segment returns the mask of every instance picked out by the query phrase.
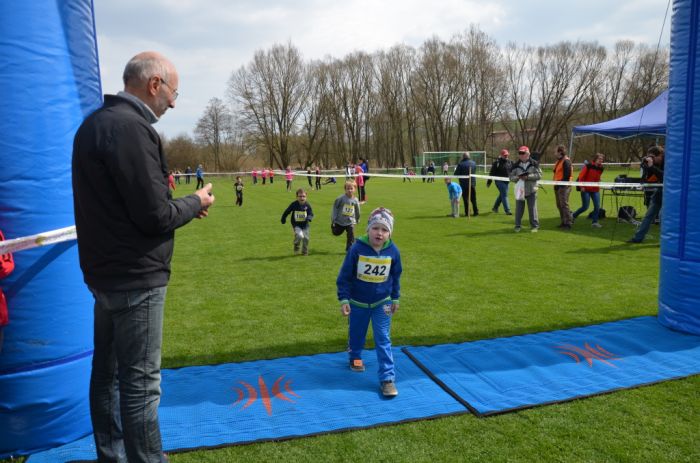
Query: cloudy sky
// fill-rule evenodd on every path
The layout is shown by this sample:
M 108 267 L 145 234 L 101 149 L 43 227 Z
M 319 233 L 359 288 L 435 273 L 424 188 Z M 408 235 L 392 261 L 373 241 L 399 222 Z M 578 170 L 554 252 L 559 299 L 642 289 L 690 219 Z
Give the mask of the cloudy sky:
M 455 34 L 463 32 L 473 23 L 503 46 L 510 41 L 532 45 L 552 44 L 564 40 L 596 41 L 607 47 L 622 39 L 629 39 L 655 47 L 661 37 L 661 46 L 668 46 L 671 17 L 671 10 L 663 26 L 669 0 L 341 0 L 148 0 L 95 0 L 95 14 L 103 93 L 115 93 L 122 89 L 121 74 L 125 63 L 136 53 L 146 50 L 159 50 L 174 62 L 180 74 L 179 96 L 176 109 L 168 112 L 155 127 L 169 138 L 184 133 L 192 135 L 194 126 L 212 97 L 224 98 L 226 85 L 232 72 L 250 62 L 256 50 L 290 42 L 299 49 L 305 59 L 340 58 L 355 50 L 371 52 L 401 43 L 418 47 L 429 37 L 436 36 L 447 41 Z

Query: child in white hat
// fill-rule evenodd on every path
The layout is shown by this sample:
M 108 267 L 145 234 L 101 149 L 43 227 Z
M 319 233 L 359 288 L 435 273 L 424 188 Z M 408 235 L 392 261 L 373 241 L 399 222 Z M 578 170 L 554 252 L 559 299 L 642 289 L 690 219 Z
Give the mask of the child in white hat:
M 382 394 L 388 397 L 399 395 L 395 385 L 395 371 L 390 336 L 391 318 L 399 307 L 400 279 L 402 268 L 399 250 L 391 239 L 394 223 L 394 217 L 390 210 L 380 207 L 371 212 L 368 219 L 367 234 L 357 239 L 347 253 L 337 279 L 338 298 L 340 302 L 342 315 L 349 316 L 349 335 L 348 346 L 350 369 L 356 372 L 363 372 L 365 368 L 361 358 L 370 321 L 373 327 L 375 347 L 378 363 L 378 373 Z

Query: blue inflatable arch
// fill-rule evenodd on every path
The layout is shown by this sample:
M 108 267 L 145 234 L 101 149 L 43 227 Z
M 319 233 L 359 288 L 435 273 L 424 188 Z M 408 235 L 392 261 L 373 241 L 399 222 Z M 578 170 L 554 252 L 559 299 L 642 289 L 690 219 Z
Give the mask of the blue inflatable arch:
M 74 225 L 71 182 L 71 156 L 73 135 L 84 117 L 101 105 L 101 95 L 92 5 L 90 0 L 0 1 L 0 90 L 0 186 L 0 226 L 7 238 L 16 238 Z M 88 390 L 92 343 L 92 303 L 78 265 L 76 241 L 19 252 L 15 256 L 15 272 L 1 283 L 8 300 L 11 323 L 4 330 L 5 340 L 0 359 L 0 457 L 29 453 L 74 440 L 91 432 L 88 401 Z
M 700 0 L 676 0 L 673 5 L 673 14 L 671 30 L 671 58 L 667 129 L 667 138 L 662 217 L 659 295 L 659 321 L 667 327 L 700 336 L 700 222 L 700 158 L 698 150 L 700 143 L 700 50 L 698 26 L 700 22 Z
M 73 225 L 70 167 L 72 137 L 84 117 L 102 104 L 92 0 L 34 0 L 22 2 L 0 1 L 0 88 L 4 92 L 0 102 L 0 225 L 9 239 Z M 0 457 L 30 453 L 77 439 L 91 432 L 87 398 L 92 344 L 92 302 L 79 270 L 75 241 L 18 253 L 14 275 L 2 282 L 10 307 L 11 324 L 5 329 L 6 341 L 0 360 Z M 659 320 L 669 328 L 700 335 L 700 294 L 697 290 L 700 272 L 700 163 L 692 151 L 700 145 L 700 99 L 698 31 L 700 0 L 674 0 L 671 39 L 671 69 L 662 233 Z

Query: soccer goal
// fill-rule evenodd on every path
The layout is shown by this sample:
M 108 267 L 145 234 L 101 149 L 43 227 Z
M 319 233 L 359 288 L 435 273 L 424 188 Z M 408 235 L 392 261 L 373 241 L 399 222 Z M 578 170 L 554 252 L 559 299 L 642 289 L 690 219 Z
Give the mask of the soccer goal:
M 486 164 L 486 151 L 440 151 L 438 152 L 423 152 L 422 154 L 414 156 L 415 165 L 419 168 L 428 164 L 432 161 L 435 166 L 436 174 L 442 174 L 442 166 L 446 161 L 450 167 L 450 172 L 454 170 L 454 166 L 461 160 L 464 153 L 466 152 L 470 154 L 470 158 L 476 163 L 477 169 L 483 172 L 487 171 L 488 167 Z

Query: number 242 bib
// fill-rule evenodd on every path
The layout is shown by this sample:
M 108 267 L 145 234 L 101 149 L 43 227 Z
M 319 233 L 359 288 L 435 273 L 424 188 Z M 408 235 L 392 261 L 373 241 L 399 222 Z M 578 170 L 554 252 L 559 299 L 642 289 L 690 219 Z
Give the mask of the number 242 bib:
M 357 272 L 357 279 L 367 282 L 374 283 L 381 283 L 387 281 L 390 274 L 391 264 L 392 260 L 391 257 L 370 257 L 360 255 L 358 259 Z

